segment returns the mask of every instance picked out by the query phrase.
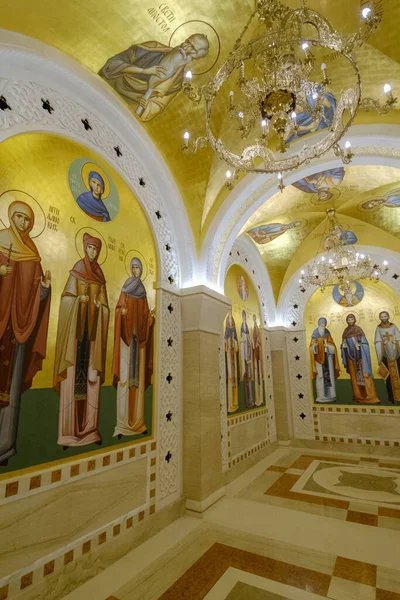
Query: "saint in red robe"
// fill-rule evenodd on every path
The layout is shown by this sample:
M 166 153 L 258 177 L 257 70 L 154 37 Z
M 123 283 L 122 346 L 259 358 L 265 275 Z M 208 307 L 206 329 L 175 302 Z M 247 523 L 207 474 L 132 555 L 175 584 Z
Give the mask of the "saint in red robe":
M 154 319 L 148 305 L 146 291 L 140 278 L 142 271 L 142 264 L 139 258 L 133 258 L 130 263 L 132 276 L 127 280 L 122 288 L 116 309 L 115 322 L 113 368 L 114 384 L 117 390 L 117 423 L 115 428 L 114 435 L 134 435 L 146 432 L 147 428 L 144 421 L 145 393 L 150 384 L 153 371 L 153 341 Z
M 54 374 L 54 386 L 60 398 L 58 444 L 65 446 L 81 446 L 93 443 L 102 443 L 99 429 L 100 389 L 105 377 L 105 367 L 109 312 L 105 280 L 103 272 L 97 261 L 102 245 L 101 240 L 85 233 L 83 239 L 85 256 L 73 266 L 61 297 L 57 335 Z
M 40 256 L 36 247 L 29 235 L 34 225 L 34 214 L 29 205 L 21 201 L 15 201 L 10 204 L 8 211 L 10 227 L 0 231 L 0 463 L 6 463 L 10 457 L 16 454 L 16 444 L 21 396 L 22 392 L 30 388 L 34 377 L 42 368 L 42 362 L 46 355 L 46 349 L 50 304 L 50 273 L 44 278 Z

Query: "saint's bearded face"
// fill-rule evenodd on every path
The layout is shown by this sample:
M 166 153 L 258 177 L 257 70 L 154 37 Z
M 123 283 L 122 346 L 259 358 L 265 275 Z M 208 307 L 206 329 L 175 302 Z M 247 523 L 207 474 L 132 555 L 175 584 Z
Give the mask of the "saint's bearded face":
M 206 37 L 202 35 L 198 34 L 194 34 L 185 40 L 180 46 L 180 47 L 185 53 L 187 57 L 192 57 L 192 59 L 202 58 L 207 55 L 209 47 L 209 43 Z
M 131 269 L 133 277 L 138 278 L 139 278 L 141 273 L 140 272 L 140 266 L 136 264 L 133 264 Z
M 23 213 L 15 212 L 12 218 L 12 219 L 18 231 L 24 232 L 25 231 L 30 227 L 31 223 L 31 221 L 29 217 Z
M 348 324 L 349 325 L 351 326 L 355 324 L 356 323 L 356 319 L 352 316 L 348 316 L 346 320 Z
M 379 317 L 381 321 L 381 322 L 385 324 L 389 322 L 390 317 L 389 313 L 385 312 L 381 312 L 383 313 L 380 313 Z
M 90 262 L 92 262 L 96 258 L 98 254 L 98 250 L 96 246 L 90 244 L 86 247 L 86 251 Z

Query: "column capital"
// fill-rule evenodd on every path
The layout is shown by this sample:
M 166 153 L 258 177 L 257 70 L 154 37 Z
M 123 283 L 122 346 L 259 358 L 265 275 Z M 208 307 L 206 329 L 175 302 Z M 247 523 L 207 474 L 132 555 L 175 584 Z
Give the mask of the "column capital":
M 219 334 L 222 330 L 223 322 L 232 304 L 230 299 L 215 291 L 203 285 L 182 289 L 181 294 L 182 318 L 182 327 L 183 331 L 201 331 L 209 333 Z

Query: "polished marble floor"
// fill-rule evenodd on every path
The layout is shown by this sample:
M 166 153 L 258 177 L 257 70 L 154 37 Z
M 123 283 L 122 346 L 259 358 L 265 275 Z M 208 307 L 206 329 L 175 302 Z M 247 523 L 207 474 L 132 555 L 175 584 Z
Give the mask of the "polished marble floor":
M 93 579 L 67 596 L 65 600 L 200 600 L 320 600 L 326 598 L 333 600 L 400 600 L 400 562 L 398 550 L 400 546 L 400 459 L 384 458 L 280 448 L 228 486 L 226 496 L 209 509 L 201 519 L 188 515 L 177 521 Z
M 382 527 L 400 530 L 400 464 L 398 459 L 391 460 L 387 458 L 346 456 L 335 455 L 325 456 L 301 452 L 289 452 L 285 456 L 277 458 L 275 463 L 271 465 L 241 493 L 240 497 L 274 506 L 278 506 L 376 527 Z

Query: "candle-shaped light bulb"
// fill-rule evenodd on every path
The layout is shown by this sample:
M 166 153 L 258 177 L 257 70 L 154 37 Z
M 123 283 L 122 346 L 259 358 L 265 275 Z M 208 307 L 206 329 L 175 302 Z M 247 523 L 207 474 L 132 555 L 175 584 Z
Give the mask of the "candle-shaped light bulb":
M 384 266 L 387 266 L 388 265 L 388 261 L 386 260 L 384 260 L 383 263 Z
M 280 182 L 283 178 L 283 176 L 281 172 L 279 172 L 278 175 L 278 180 L 280 180 Z
M 192 72 L 191 70 L 187 70 L 185 73 L 185 77 L 187 80 L 191 80 L 193 75 L 192 76 Z
M 299 279 L 299 284 L 302 284 L 302 279 Z
M 325 71 L 327 67 L 325 63 L 322 63 L 321 68 L 322 71 Z
M 323 256 L 321 259 L 322 263 L 323 262 L 325 261 L 325 257 Z
M 345 143 L 345 147 L 348 151 L 351 147 L 351 143 L 350 141 L 346 141 Z
M 292 121 L 295 123 L 296 123 L 297 115 L 296 111 L 292 111 L 291 116 Z
M 229 94 L 229 103 L 230 107 L 233 107 L 234 101 L 234 92 L 231 90 Z
M 303 52 L 304 51 L 306 52 L 308 50 L 309 46 L 310 45 L 306 42 L 305 41 L 302 45 Z
M 370 16 L 371 12 L 371 8 L 367 7 L 366 7 L 362 10 L 362 14 L 361 12 L 363 18 L 366 19 Z
M 266 119 L 262 119 L 261 121 L 262 135 L 265 136 L 267 132 L 267 123 Z
M 244 117 L 244 115 L 243 111 L 240 111 L 238 114 L 239 118 L 243 121 Z
M 318 94 L 317 92 L 313 92 L 312 97 L 315 101 L 316 100 L 318 99 Z
M 305 271 L 303 270 L 301 270 L 301 275 L 304 275 L 305 273 Z
M 390 93 L 392 89 L 390 84 L 386 83 L 384 86 L 384 92 L 385 94 L 389 94 Z
M 190 137 L 190 133 L 187 131 L 185 131 L 183 136 L 184 138 L 186 148 L 187 146 L 188 148 L 188 145 Z
M 226 173 L 226 178 L 229 179 L 232 177 L 232 172 L 229 170 L 227 170 Z

